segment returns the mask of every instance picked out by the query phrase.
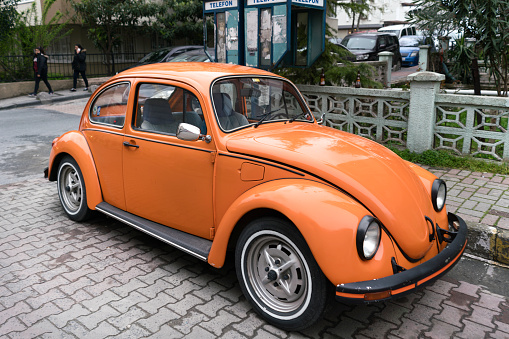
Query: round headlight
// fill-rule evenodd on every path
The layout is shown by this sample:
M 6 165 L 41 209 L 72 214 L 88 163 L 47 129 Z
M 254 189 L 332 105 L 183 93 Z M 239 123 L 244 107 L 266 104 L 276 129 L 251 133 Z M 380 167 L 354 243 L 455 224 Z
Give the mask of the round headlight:
M 446 200 L 447 192 L 447 190 L 446 185 L 444 181 L 440 179 L 436 179 L 433 183 L 431 192 L 431 196 L 434 209 L 438 212 L 439 212 L 444 208 Z
M 371 216 L 365 216 L 360 222 L 358 227 L 356 239 L 357 249 L 359 255 L 362 259 L 367 260 L 372 259 L 376 253 L 379 247 L 381 236 L 381 231 L 380 226 L 377 220 Z

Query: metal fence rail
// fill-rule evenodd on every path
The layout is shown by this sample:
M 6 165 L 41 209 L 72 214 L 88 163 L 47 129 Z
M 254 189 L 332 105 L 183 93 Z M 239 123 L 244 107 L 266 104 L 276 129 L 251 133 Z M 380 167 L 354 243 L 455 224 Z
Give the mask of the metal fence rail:
M 112 75 L 126 68 L 139 61 L 139 60 L 148 53 L 122 53 L 114 54 L 113 61 L 111 56 L 103 54 L 87 54 L 86 63 L 87 65 L 86 74 L 91 77 Z M 33 80 L 33 56 L 19 55 L 13 56 L 0 56 L 0 82 L 22 81 Z M 72 62 L 74 54 L 71 53 L 67 54 L 55 54 L 49 55 L 48 66 L 48 79 L 64 79 L 73 77 Z

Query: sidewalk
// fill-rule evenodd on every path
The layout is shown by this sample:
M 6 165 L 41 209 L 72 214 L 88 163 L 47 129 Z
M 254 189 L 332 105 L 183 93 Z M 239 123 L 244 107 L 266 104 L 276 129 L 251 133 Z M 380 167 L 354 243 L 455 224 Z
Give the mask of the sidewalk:
M 509 176 L 489 173 L 480 173 L 455 169 L 426 168 L 446 181 L 448 189 L 447 204 L 447 210 L 460 216 L 466 221 L 469 229 L 467 251 L 477 256 L 509 265 Z M 50 104 L 54 102 L 73 100 L 90 96 L 97 87 L 92 85 L 87 92 L 79 87 L 75 93 L 68 90 L 57 91 L 52 97 L 46 93 L 39 93 L 37 98 L 24 96 L 0 100 L 0 110 L 42 104 Z M 409 74 L 414 72 L 414 66 L 395 73 Z
M 98 86 L 107 81 L 111 77 L 104 77 L 100 78 L 90 78 L 88 91 L 83 91 L 84 87 L 78 87 L 76 92 L 71 92 L 69 87 L 63 90 L 56 90 L 53 95 L 49 95 L 47 92 L 41 91 L 38 93 L 36 97 L 29 97 L 27 93 L 23 95 L 15 97 L 2 99 L 0 101 L 0 110 L 44 104 L 50 104 L 56 102 L 78 99 L 90 96 Z M 41 87 L 45 89 L 45 85 Z
M 44 104 L 50 104 L 56 102 L 72 100 L 87 97 L 89 97 L 98 86 L 91 86 L 88 91 L 83 91 L 83 88 L 78 88 L 76 92 L 72 92 L 68 90 L 55 91 L 53 95 L 50 95 L 46 92 L 39 92 L 36 97 L 29 97 L 28 95 L 11 98 L 0 100 L 0 110 L 11 109 L 21 107 L 31 106 L 35 105 Z
M 401 82 L 406 82 L 408 74 L 409 75 L 417 72 L 418 66 L 413 66 L 411 67 L 403 67 L 398 71 L 392 72 L 391 75 L 391 84 L 393 84 Z

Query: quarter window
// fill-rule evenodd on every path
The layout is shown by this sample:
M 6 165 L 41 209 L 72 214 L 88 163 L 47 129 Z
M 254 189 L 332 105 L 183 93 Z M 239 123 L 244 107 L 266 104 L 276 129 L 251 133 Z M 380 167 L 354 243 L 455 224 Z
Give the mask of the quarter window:
M 130 88 L 130 83 L 121 83 L 112 86 L 100 93 L 93 103 L 90 112 L 90 119 L 92 122 L 105 124 L 122 127 L 124 124 Z

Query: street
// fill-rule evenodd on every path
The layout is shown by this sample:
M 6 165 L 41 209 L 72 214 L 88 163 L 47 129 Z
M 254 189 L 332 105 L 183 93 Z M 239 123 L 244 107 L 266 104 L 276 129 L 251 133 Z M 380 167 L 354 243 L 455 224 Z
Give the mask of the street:
M 59 202 L 55 183 L 43 179 L 42 170 L 46 168 L 52 140 L 66 131 L 77 128 L 82 110 L 88 99 L 80 99 L 72 102 L 0 111 L 0 218 L 0 338 L 107 338 L 182 338 L 359 338 L 509 338 L 509 268 L 468 255 L 451 271 L 435 283 L 398 300 L 356 307 L 331 301 L 323 320 L 301 333 L 287 333 L 265 323 L 252 309 L 241 293 L 231 257 L 223 268 L 216 269 L 199 260 L 112 219 L 99 215 L 84 223 L 71 222 L 64 214 Z

